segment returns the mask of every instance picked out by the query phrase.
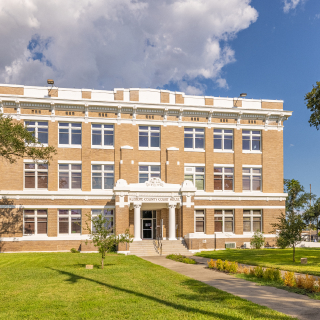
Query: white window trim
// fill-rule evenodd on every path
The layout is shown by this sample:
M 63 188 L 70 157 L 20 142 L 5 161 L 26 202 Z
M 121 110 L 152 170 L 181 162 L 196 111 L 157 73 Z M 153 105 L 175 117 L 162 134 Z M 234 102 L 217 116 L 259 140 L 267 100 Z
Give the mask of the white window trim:
M 249 146 L 250 144 L 250 150 L 243 150 L 243 137 L 244 135 L 242 130 L 242 141 L 241 139 L 242 147 L 242 153 L 256 153 L 261 154 L 262 152 L 262 131 L 260 130 L 254 130 L 250 129 L 250 130 L 245 129 L 246 131 L 250 131 L 250 135 L 245 134 L 245 136 L 250 136 L 250 140 Z M 252 136 L 259 136 L 256 134 L 252 135 L 252 131 L 259 131 L 260 133 L 260 150 L 252 150 Z
M 48 124 L 47 126 L 40 126 L 40 128 L 47 128 L 48 130 L 48 143 L 44 143 L 38 142 L 40 143 L 31 144 L 25 143 L 28 145 L 35 147 L 40 147 L 42 146 L 47 147 L 49 142 L 49 125 L 49 121 L 45 120 L 29 120 L 25 119 L 24 121 L 24 125 L 26 129 L 28 127 L 25 122 L 30 122 L 34 121 L 36 124 L 35 126 L 31 126 L 31 128 L 35 128 L 35 138 L 38 139 L 38 131 L 39 125 L 38 127 L 38 122 L 47 122 Z
M 140 145 L 139 144 L 138 150 L 150 150 L 157 151 L 161 150 L 161 126 L 159 125 L 140 125 L 138 129 L 138 145 L 139 143 L 140 132 L 144 132 L 148 132 L 148 147 L 140 147 Z M 151 147 L 151 132 L 159 132 L 159 147 Z M 148 128 L 148 130 L 142 130 L 140 131 L 140 127 L 143 126 L 147 126 Z M 159 131 L 157 130 L 151 130 L 151 127 L 159 127 Z
M 79 233 L 72 233 L 71 230 L 71 224 L 72 220 L 71 219 L 72 215 L 71 214 L 72 209 L 65 208 L 60 210 L 68 210 L 68 216 L 66 215 L 59 215 L 59 210 L 57 210 L 58 223 L 57 224 L 57 231 L 58 237 L 69 236 L 77 236 L 82 235 L 82 230 L 83 226 L 82 221 L 82 209 L 80 208 L 74 209 L 76 210 L 80 210 L 81 232 Z M 65 233 L 61 234 L 60 233 L 59 221 L 59 217 L 68 217 L 68 234 Z M 79 217 L 79 215 L 74 215 L 73 217 Z
M 30 236 L 34 237 L 35 236 L 47 236 L 48 232 L 48 210 L 46 209 L 37 209 L 29 208 L 26 210 L 34 210 L 36 213 L 33 215 L 27 215 L 23 212 L 23 236 Z M 25 217 L 33 217 L 36 219 L 34 220 L 35 226 L 35 233 L 33 234 L 27 234 L 24 232 L 25 230 Z M 38 223 L 37 218 L 39 217 L 41 218 L 46 217 L 47 219 L 47 230 L 46 234 L 38 234 Z M 37 211 L 39 210 L 46 210 L 47 212 L 47 214 L 45 215 L 39 215 L 38 217 Z
M 221 128 L 214 128 L 213 131 L 213 148 L 214 152 L 232 153 L 234 153 L 234 129 Z M 215 134 L 214 130 L 217 129 L 222 130 L 222 132 L 220 133 L 216 133 L 217 134 L 221 134 L 222 136 L 222 148 L 220 149 L 215 149 L 214 146 L 214 136 Z M 224 139 L 225 135 L 228 136 L 232 136 L 232 149 L 224 149 Z M 229 133 L 225 134 L 224 131 L 226 130 L 232 130 L 232 134 Z
M 113 130 L 107 130 L 106 128 L 106 131 L 112 131 L 113 133 L 113 145 L 111 146 L 105 146 L 104 144 L 98 145 L 93 145 L 92 142 L 92 133 L 93 129 L 97 130 L 99 128 L 93 128 L 92 125 L 95 124 L 102 125 L 102 126 L 107 124 L 109 123 L 95 123 L 91 122 L 91 148 L 94 149 L 114 149 L 115 136 L 114 138 L 115 133 L 114 124 L 112 124 L 113 126 Z M 104 134 L 103 131 L 104 133 L 105 128 L 101 128 L 101 143 L 103 142 L 103 138 Z
M 206 188 L 205 177 L 206 172 L 205 169 L 205 165 L 186 165 L 185 163 L 184 170 L 184 177 L 187 173 L 187 175 L 193 175 L 193 184 L 196 188 L 195 179 L 195 175 L 203 175 L 204 179 L 204 186 L 203 190 L 198 190 L 197 188 L 197 192 L 205 192 Z M 197 167 L 202 167 L 204 168 L 204 172 L 195 172 L 195 168 Z M 192 172 L 186 172 L 186 168 L 191 168 L 189 167 L 193 168 Z
M 263 182 L 262 167 L 261 165 L 243 165 L 242 168 L 257 169 L 261 169 L 261 174 L 260 172 L 261 180 L 260 178 L 261 183 L 260 186 L 260 190 L 252 190 L 253 183 L 252 182 L 252 176 L 255 175 L 259 175 L 257 174 L 253 174 L 250 169 L 250 173 L 245 173 L 244 175 L 242 171 L 242 192 L 247 193 L 262 193 Z M 244 190 L 243 187 L 243 175 L 250 176 L 250 190 Z
M 145 166 L 149 165 L 156 166 L 161 166 L 161 163 L 159 162 L 139 162 L 138 165 Z
M 158 164 L 156 164 L 150 163 L 146 165 L 147 164 L 140 164 L 139 162 L 138 169 L 138 180 L 140 184 L 140 173 L 144 174 L 148 174 L 148 180 L 152 179 L 151 178 L 151 174 L 154 173 L 158 173 L 158 171 L 151 171 L 151 166 L 159 166 L 159 176 L 160 176 L 159 178 L 161 179 L 161 167 L 160 163 Z M 139 166 L 148 166 L 148 171 L 140 171 Z
M 58 124 L 58 147 L 61 148 L 82 148 L 82 136 L 82 122 L 73 122 L 63 121 L 59 121 Z M 79 145 L 77 145 L 71 144 L 72 134 L 72 124 L 78 124 L 76 123 L 80 123 L 81 125 L 78 129 L 81 128 L 81 144 Z M 60 128 L 64 129 L 68 128 L 69 142 L 69 144 L 60 144 L 60 136 L 59 138 L 60 133 L 59 131 L 60 127 L 60 123 L 68 123 L 68 127 L 62 127 Z
M 232 211 L 233 223 L 233 227 L 232 225 L 233 232 L 225 232 L 225 217 L 231 217 L 231 215 L 227 214 L 226 216 L 225 211 L 226 210 L 231 210 L 229 209 L 217 209 L 222 211 L 222 214 L 220 215 L 214 213 L 214 219 L 217 216 L 222 216 L 222 227 L 223 231 L 221 232 L 217 232 L 215 229 L 214 233 L 221 234 L 234 234 L 235 228 L 235 216 L 234 211 L 235 210 L 231 209 Z M 214 221 L 214 227 L 215 225 L 215 219 Z
M 224 192 L 228 192 L 226 193 L 234 192 L 234 165 L 229 164 L 227 165 L 214 164 L 214 168 L 217 167 L 217 168 L 221 168 L 223 169 L 221 174 L 215 173 L 213 169 L 213 175 L 222 175 L 222 190 L 215 190 L 213 191 L 219 193 Z M 224 183 L 225 175 L 224 168 L 233 168 L 233 172 L 232 174 L 233 178 L 233 181 L 232 186 L 233 184 L 233 189 L 231 190 L 225 190 L 224 187 Z M 229 173 L 227 173 L 227 175 L 232 175 Z M 214 177 L 213 178 L 214 180 Z
M 106 163 L 107 161 L 106 160 L 104 164 L 103 162 L 96 161 L 93 162 L 95 163 L 91 162 L 91 190 L 93 192 L 97 192 L 113 191 L 113 188 L 107 189 L 104 188 L 104 172 L 109 172 L 110 174 L 110 171 L 105 171 L 103 168 L 101 171 L 95 170 L 93 172 L 92 168 L 92 165 L 113 165 L 113 175 L 114 185 L 115 183 L 115 173 L 114 175 L 115 170 L 114 166 L 114 162 L 110 163 Z M 102 176 L 101 175 L 102 181 L 102 188 L 100 189 L 93 189 L 92 180 L 93 180 L 93 176 L 92 174 L 95 172 L 101 172 Z
M 205 128 L 193 127 L 186 127 L 188 126 L 184 127 L 184 140 L 185 138 L 185 134 L 193 134 L 193 147 L 191 148 L 186 148 L 184 144 L 184 147 L 184 151 L 201 152 L 205 152 Z M 204 143 L 204 147 L 202 148 L 195 148 L 195 139 L 196 139 L 195 135 L 200 133 L 196 133 L 195 129 L 204 129 L 203 134 Z M 194 129 L 193 130 L 192 132 L 186 132 L 185 130 L 186 128 L 190 129 Z M 183 140 L 184 143 L 185 145 L 185 143 Z
M 25 164 L 35 164 L 36 168 L 38 164 L 31 160 L 32 161 L 23 161 L 23 190 L 26 191 L 32 191 L 37 190 L 41 191 L 48 190 L 49 182 L 49 167 L 48 165 L 48 169 L 42 169 L 38 170 L 38 169 L 34 169 L 35 173 L 35 188 L 26 188 L 25 185 L 25 172 L 31 170 L 29 171 L 34 171 L 31 169 L 25 169 Z M 38 184 L 37 180 L 38 176 L 38 171 L 43 172 L 47 172 L 48 185 L 47 188 L 38 188 Z M 40 164 L 44 164 L 44 161 L 40 162 L 38 163 Z
M 114 217 L 115 213 L 115 209 L 113 208 L 107 208 L 109 209 L 104 208 L 102 209 L 92 209 L 91 212 L 91 231 L 93 228 L 92 218 L 93 218 L 99 214 L 93 214 L 92 210 L 100 210 L 100 214 L 102 213 L 104 217 L 112 217 L 113 225 L 113 229 L 115 225 L 115 221 Z M 112 215 L 108 215 L 104 213 L 106 211 L 112 211 Z
M 71 161 L 68 161 L 64 162 L 58 162 L 58 191 L 64 191 L 69 190 L 78 191 L 82 191 L 83 184 L 82 181 L 83 177 L 82 170 L 82 164 L 78 162 Z M 60 173 L 59 164 L 68 164 L 69 180 L 69 188 L 60 188 L 59 185 Z M 71 169 L 71 165 L 73 165 L 73 164 L 77 165 L 81 164 L 81 188 L 72 188 L 72 181 L 71 174 L 73 170 Z M 62 172 L 67 172 L 67 170 L 62 170 Z M 79 172 L 79 170 L 74 170 L 75 172 Z
M 244 207 L 243 212 L 243 218 L 246 217 L 250 217 L 250 231 L 243 231 L 244 234 L 254 233 L 253 228 L 253 217 L 260 217 L 260 229 L 262 233 L 262 215 L 263 213 L 261 209 L 245 209 Z M 254 214 L 253 213 L 254 210 L 260 211 L 260 215 Z M 244 211 L 250 211 L 250 214 L 245 214 Z
M 202 209 L 198 209 L 194 210 L 194 233 L 201 234 L 205 234 L 206 226 L 206 210 Z M 203 211 L 204 223 L 204 231 L 202 232 L 197 232 L 196 229 L 196 217 L 199 216 L 203 217 L 201 216 L 203 215 L 197 215 L 196 212 L 197 211 Z

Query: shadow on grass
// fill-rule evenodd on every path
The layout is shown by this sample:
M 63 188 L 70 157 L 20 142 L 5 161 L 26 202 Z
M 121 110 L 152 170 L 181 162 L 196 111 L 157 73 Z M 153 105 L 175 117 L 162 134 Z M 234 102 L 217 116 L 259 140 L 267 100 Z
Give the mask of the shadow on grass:
M 101 269 L 101 264 L 97 263 L 95 264 L 89 263 L 91 264 L 85 263 L 76 263 L 78 264 L 65 265 L 65 267 L 69 267 L 84 268 L 87 266 L 85 265 L 93 265 L 94 269 Z M 113 266 L 116 264 L 108 263 L 103 265 L 105 266 L 103 267 Z
M 242 319 L 241 315 L 237 316 L 225 315 L 221 313 L 203 310 L 168 301 L 142 293 L 123 288 L 102 282 L 97 280 L 74 274 L 74 273 L 52 268 L 47 268 L 62 274 L 70 277 L 66 280 L 64 280 L 74 284 L 81 280 L 86 280 L 106 287 L 115 290 L 129 294 L 161 304 L 175 309 L 180 311 L 187 312 L 191 312 L 206 316 L 215 317 L 219 319 Z M 210 293 L 210 300 L 218 300 L 222 302 L 226 299 L 226 307 L 228 307 L 227 301 L 231 298 L 233 298 L 233 296 L 227 293 L 221 291 L 222 293 L 221 295 L 217 294 L 216 290 L 207 285 L 195 280 L 187 280 L 184 284 L 191 288 L 196 293 L 193 295 L 185 295 L 181 296 L 182 299 L 195 300 L 209 300 L 207 296 L 205 298 L 204 295 Z M 257 317 L 265 317 L 267 316 L 254 309 L 258 309 L 264 308 L 258 305 L 252 306 L 253 305 L 238 308 L 239 311 L 241 309 L 250 312 L 252 316 Z M 268 314 L 268 319 L 287 319 L 287 316 L 273 315 Z M 216 296 L 213 298 L 212 296 L 213 292 Z M 249 302 L 243 301 L 244 304 Z

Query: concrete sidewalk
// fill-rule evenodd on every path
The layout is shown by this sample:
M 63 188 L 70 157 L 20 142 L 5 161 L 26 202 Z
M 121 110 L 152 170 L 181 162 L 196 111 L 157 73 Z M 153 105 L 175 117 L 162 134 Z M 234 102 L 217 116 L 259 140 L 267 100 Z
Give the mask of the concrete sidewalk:
M 257 304 L 262 305 L 291 316 L 304 320 L 311 320 L 320 319 L 320 301 L 310 299 L 308 297 L 272 287 L 266 286 L 260 286 L 253 282 L 240 279 L 230 275 L 207 268 L 206 258 L 196 257 L 192 257 L 199 263 L 195 265 L 181 263 L 173 261 L 162 256 L 155 256 L 151 257 L 140 257 L 143 259 L 166 268 L 207 284 L 214 287 Z

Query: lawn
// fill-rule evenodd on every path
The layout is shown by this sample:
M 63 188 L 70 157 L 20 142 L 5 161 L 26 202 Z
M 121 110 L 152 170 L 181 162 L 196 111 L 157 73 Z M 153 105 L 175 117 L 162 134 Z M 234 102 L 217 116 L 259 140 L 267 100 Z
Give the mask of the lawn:
M 234 249 L 211 251 L 202 252 L 195 254 L 198 256 L 215 259 L 219 259 L 233 261 L 246 264 L 278 268 L 284 270 L 310 274 L 320 276 L 320 248 L 297 248 L 296 253 L 295 264 L 292 260 L 292 249 L 262 249 L 258 250 L 252 249 Z M 308 265 L 301 265 L 300 260 L 303 257 L 308 258 Z
M 107 256 L 104 270 L 99 268 L 100 259 L 98 254 L 46 253 L 22 253 L 18 254 L 0 254 L 0 319 L 174 319 L 272 319 L 293 319 L 280 313 L 244 300 L 141 259 L 135 256 L 128 256 L 112 254 Z M 85 269 L 85 264 L 94 264 L 94 270 Z

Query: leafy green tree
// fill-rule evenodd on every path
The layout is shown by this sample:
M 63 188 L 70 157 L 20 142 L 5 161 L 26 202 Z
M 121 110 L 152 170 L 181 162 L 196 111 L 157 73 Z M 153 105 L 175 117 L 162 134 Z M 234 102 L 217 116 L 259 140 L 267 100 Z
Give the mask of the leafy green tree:
M 33 133 L 28 131 L 26 127 L 22 123 L 14 122 L 11 117 L 7 117 L 0 113 L 0 156 L 12 163 L 16 162 L 17 158 L 21 158 L 25 156 L 29 157 L 36 161 L 41 159 L 48 162 L 52 159 L 52 155 L 56 153 L 56 149 L 52 146 L 48 146 L 46 147 L 40 144 L 37 139 L 33 135 Z
M 314 126 L 318 130 L 319 130 L 320 122 L 320 81 L 316 81 L 316 86 L 313 86 L 312 90 L 305 95 L 305 99 L 307 107 L 311 112 L 311 115 L 309 121 L 310 126 Z
M 293 262 L 295 262 L 295 248 L 298 243 L 302 241 L 301 233 L 306 226 L 302 218 L 301 212 L 304 210 L 310 198 L 310 193 L 306 193 L 302 185 L 296 180 L 293 179 L 289 180 L 284 180 L 284 191 L 288 193 L 288 196 L 286 202 L 286 214 L 282 213 L 278 219 L 279 221 L 271 225 L 278 234 L 277 244 L 282 247 L 292 246 L 293 250 Z
M 311 227 L 319 229 L 319 225 L 320 207 L 320 198 L 318 198 L 311 207 L 307 210 L 305 212 L 303 215 L 304 221 L 305 219 L 306 224 L 310 225 Z
M 96 216 L 92 218 L 90 214 L 87 214 L 88 219 L 86 222 L 86 229 L 89 231 L 90 237 L 95 247 L 98 247 L 99 252 L 101 255 L 101 264 L 102 270 L 104 267 L 104 261 L 106 253 L 114 251 L 115 247 L 119 245 L 119 243 L 128 243 L 132 242 L 132 235 L 129 234 L 129 230 L 127 229 L 124 234 L 115 235 L 114 230 L 115 228 L 113 224 L 113 219 L 107 217 L 102 214 Z M 88 240 L 84 241 L 87 245 Z
M 261 249 L 262 245 L 263 246 L 265 242 L 264 236 L 263 238 L 263 233 L 257 230 L 254 234 L 250 242 L 251 246 L 255 248 L 256 249 Z

